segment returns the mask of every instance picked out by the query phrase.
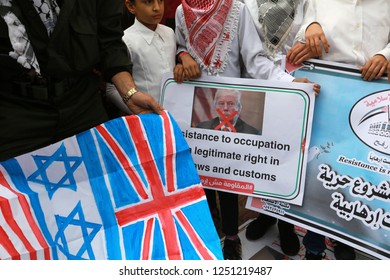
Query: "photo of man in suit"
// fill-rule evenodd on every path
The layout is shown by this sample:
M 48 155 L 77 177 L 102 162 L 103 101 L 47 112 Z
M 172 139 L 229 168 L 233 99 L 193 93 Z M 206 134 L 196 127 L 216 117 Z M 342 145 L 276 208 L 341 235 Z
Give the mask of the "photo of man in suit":
M 259 130 L 252 126 L 247 123 L 240 118 L 240 114 L 242 109 L 241 98 L 241 92 L 237 90 L 231 89 L 218 89 L 215 94 L 214 100 L 213 104 L 218 116 L 210 120 L 201 122 L 197 126 L 197 128 L 211 129 L 225 131 L 244 133 L 253 134 L 259 134 Z

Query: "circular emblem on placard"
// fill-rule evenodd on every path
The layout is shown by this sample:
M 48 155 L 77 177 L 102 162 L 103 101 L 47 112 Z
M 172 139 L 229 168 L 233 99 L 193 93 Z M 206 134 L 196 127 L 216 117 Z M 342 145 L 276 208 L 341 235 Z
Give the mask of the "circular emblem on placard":
M 361 99 L 354 105 L 350 113 L 350 126 L 357 137 L 364 143 L 373 149 L 380 152 L 390 155 L 390 90 L 386 90 L 384 91 L 376 92 Z

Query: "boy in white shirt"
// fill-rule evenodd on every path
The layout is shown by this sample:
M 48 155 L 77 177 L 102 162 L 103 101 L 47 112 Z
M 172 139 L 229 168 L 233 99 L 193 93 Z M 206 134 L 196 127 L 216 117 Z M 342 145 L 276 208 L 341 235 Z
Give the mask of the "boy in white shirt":
M 125 4 L 129 12 L 135 15 L 135 23 L 124 31 L 123 40 L 128 47 L 130 58 L 133 64 L 132 71 L 133 78 L 138 90 L 149 93 L 158 101 L 160 100 L 160 89 L 162 74 L 168 72 L 173 72 L 175 66 L 176 44 L 174 32 L 172 29 L 160 23 L 164 13 L 164 0 L 125 0 Z M 130 114 L 132 113 L 123 102 L 121 97 L 112 84 L 107 84 L 106 95 L 109 100 L 120 109 L 121 113 Z M 181 65 L 176 66 L 181 68 Z

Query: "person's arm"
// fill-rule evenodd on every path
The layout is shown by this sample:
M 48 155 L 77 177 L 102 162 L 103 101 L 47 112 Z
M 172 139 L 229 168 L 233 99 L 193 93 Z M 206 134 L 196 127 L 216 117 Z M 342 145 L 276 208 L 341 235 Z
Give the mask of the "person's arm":
M 317 0 L 312 0 L 305 3 L 305 8 L 306 8 L 301 26 L 295 37 L 294 41 L 293 46 L 287 53 L 286 60 L 292 64 L 299 64 L 308 59 L 318 57 L 318 53 L 310 48 L 310 44 L 306 44 L 307 35 L 312 36 L 310 37 L 312 40 L 314 35 L 310 33 L 309 27 L 313 28 L 316 26 L 311 26 L 315 23 L 319 23 L 317 21 Z M 314 50 L 316 50 L 316 45 L 315 40 L 311 42 L 314 43 Z M 309 34 L 307 32 L 309 28 Z M 318 41 L 320 39 L 317 37 Z M 325 34 L 322 35 L 325 36 Z
M 257 34 L 256 28 L 253 20 L 247 7 L 245 5 L 240 12 L 240 19 L 237 31 L 239 50 L 241 58 L 247 72 L 251 78 L 268 80 L 268 79 L 284 81 L 288 81 L 291 82 L 295 78 L 285 72 L 281 67 L 277 66 L 274 62 L 267 58 L 260 38 Z
M 176 25 L 175 28 L 175 33 L 177 48 L 177 54 L 181 53 L 182 52 L 188 52 L 186 45 L 186 42 L 182 25 L 186 24 L 183 21 L 183 9 L 181 4 L 177 9 L 176 11 L 175 18 Z
M 122 114 L 126 114 L 131 115 L 132 113 L 128 107 L 123 101 L 122 98 L 116 88 L 114 84 L 110 83 L 107 83 L 106 87 L 105 96 L 108 102 L 112 103 L 121 113 Z
M 384 56 L 387 60 L 388 61 L 390 61 L 390 32 L 388 35 L 388 42 L 386 46 L 380 51 L 376 53 L 376 55 L 380 55 Z
M 320 58 L 322 57 L 322 49 L 324 49 L 325 53 L 329 53 L 329 47 L 330 47 L 324 32 L 321 26 L 318 22 L 312 22 L 314 23 L 310 24 L 306 30 L 305 35 L 306 44 L 314 55 Z
M 175 21 L 176 23 L 175 32 L 177 47 L 177 58 L 178 62 L 182 64 L 182 68 L 180 70 L 184 76 L 180 79 L 176 80 L 179 82 L 186 79 L 197 78 L 201 76 L 201 72 L 199 64 L 195 61 L 189 53 L 186 45 L 186 41 L 183 29 L 184 22 L 183 21 L 183 12 L 181 4 L 176 11 Z
M 280 67 L 266 57 L 264 51 L 260 37 L 257 36 L 250 39 L 246 37 L 256 31 L 255 26 L 246 7 L 244 7 L 241 16 L 238 31 L 240 50 L 243 62 L 249 74 L 252 78 L 277 80 L 282 81 L 294 82 L 313 83 L 313 90 L 318 94 L 320 90 L 320 85 L 314 83 L 305 78 L 295 78 L 287 73 Z
M 201 73 L 199 65 L 192 57 L 188 52 L 182 52 L 178 54 L 178 59 L 179 63 L 181 63 L 183 68 L 184 78 L 185 79 L 199 78 L 201 75 Z
M 320 24 L 316 22 L 314 22 L 308 26 L 305 33 L 305 42 L 301 42 L 299 41 L 291 48 L 287 54 L 286 58 L 290 63 L 295 64 L 299 64 L 306 60 L 313 58 L 322 58 L 322 49 L 324 49 L 325 53 L 329 53 L 329 44 L 324 33 Z
M 286 59 L 289 63 L 290 63 L 294 65 L 298 65 L 302 63 L 302 62 L 312 58 L 316 58 L 316 57 L 311 51 L 311 49 L 304 43 L 298 42 L 287 52 Z
M 124 102 L 133 113 L 138 114 L 148 113 L 155 112 L 161 115 L 162 107 L 151 95 L 138 91 L 130 73 L 126 71 L 123 71 L 116 74 L 112 77 L 112 82 L 116 87 Z
M 390 61 L 388 61 L 387 68 L 387 72 L 388 80 L 390 83 Z
M 97 0 L 97 10 L 96 21 L 98 25 L 98 33 L 97 38 L 101 50 L 100 57 L 100 63 L 107 81 L 110 81 L 114 84 L 122 98 L 129 99 L 125 103 L 134 114 L 154 112 L 161 114 L 162 108 L 153 97 L 145 93 L 137 91 L 136 86 L 130 73 L 131 69 L 131 62 L 128 55 L 128 49 L 122 40 L 123 32 L 121 23 L 121 19 L 123 4 L 121 1 L 115 1 Z
M 317 97 L 320 92 L 321 86 L 318 84 L 316 84 L 306 78 L 296 78 L 292 81 L 295 82 L 305 83 L 309 83 L 313 84 L 313 89 L 315 93 L 315 94 Z
M 372 56 L 367 62 L 366 62 L 364 66 L 360 68 L 361 74 L 363 80 L 370 81 L 375 80 L 381 78 L 384 74 L 388 65 L 388 61 L 383 55 L 379 54 Z
M 372 80 L 381 78 L 385 73 L 386 72 L 386 68 L 388 68 L 388 64 L 390 60 L 390 42 L 385 46 L 385 48 L 380 51 L 368 60 L 364 66 L 360 68 L 362 74 L 362 78 L 365 80 L 370 81 Z M 389 42 L 390 40 L 390 33 L 388 37 L 389 38 Z

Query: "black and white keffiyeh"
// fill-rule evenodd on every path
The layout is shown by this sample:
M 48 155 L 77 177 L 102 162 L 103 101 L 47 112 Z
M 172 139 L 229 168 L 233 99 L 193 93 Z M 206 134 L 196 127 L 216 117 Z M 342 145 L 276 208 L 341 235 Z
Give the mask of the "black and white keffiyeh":
M 7 25 L 10 40 L 13 50 L 9 54 L 12 58 L 16 59 L 19 64 L 28 69 L 34 68 L 36 72 L 40 74 L 40 68 L 29 39 L 25 27 L 12 11 L 12 0 L 0 0 L 0 6 L 8 7 L 10 8 L 6 13 L 2 13 L 1 16 Z M 47 28 L 48 34 L 50 36 L 54 29 L 60 9 L 55 0 L 28 0 L 32 2 L 46 28 Z
M 53 32 L 57 19 L 60 10 L 58 5 L 55 0 L 30 0 L 33 4 L 39 15 L 47 30 L 49 35 Z
M 293 24 L 295 15 L 296 8 L 296 4 L 294 0 L 257 0 L 258 8 L 258 14 L 259 22 L 261 25 L 262 31 L 267 48 L 271 56 L 277 52 L 284 43 L 288 36 Z

